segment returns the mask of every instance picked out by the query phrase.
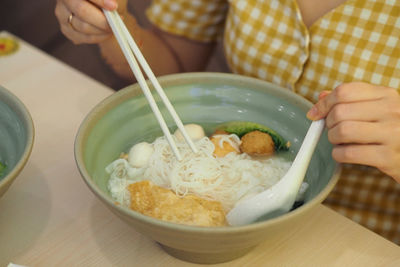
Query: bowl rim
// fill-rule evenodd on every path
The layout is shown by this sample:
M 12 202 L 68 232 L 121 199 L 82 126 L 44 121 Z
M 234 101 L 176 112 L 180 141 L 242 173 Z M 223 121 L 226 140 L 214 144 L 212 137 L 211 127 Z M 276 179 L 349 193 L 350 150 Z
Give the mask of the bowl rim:
M 105 193 L 99 188 L 91 178 L 84 164 L 83 155 L 83 144 L 89 134 L 90 130 L 95 123 L 92 119 L 96 116 L 103 115 L 116 106 L 127 100 L 123 97 L 127 95 L 134 97 L 142 94 L 139 83 L 134 83 L 112 94 L 104 99 L 89 111 L 79 127 L 75 140 L 74 149 L 74 154 L 76 163 L 81 176 L 90 189 L 99 199 L 117 210 L 125 216 L 131 217 L 149 225 L 182 232 L 223 234 L 230 233 L 255 231 L 268 225 L 274 225 L 287 220 L 309 210 L 319 203 L 323 201 L 336 184 L 339 178 L 341 170 L 341 164 L 336 163 L 333 174 L 330 180 L 323 190 L 316 195 L 312 200 L 290 212 L 275 218 L 249 224 L 238 226 L 206 227 L 186 225 L 160 220 L 140 213 L 118 205 Z M 187 73 L 172 74 L 156 77 L 163 87 L 169 84 L 174 85 L 180 85 L 199 82 L 204 83 L 210 83 L 218 81 L 222 79 L 228 79 L 237 86 L 241 84 L 246 84 L 252 89 L 266 91 L 262 88 L 268 85 L 268 93 L 276 96 L 280 98 L 287 95 L 289 101 L 292 100 L 304 106 L 309 107 L 313 106 L 311 102 L 287 89 L 266 81 L 251 77 L 230 73 L 208 72 L 191 72 Z M 101 110 L 104 106 L 109 108 Z M 180 83 L 174 83 L 177 79 Z M 151 89 L 152 85 L 148 82 Z M 114 105 L 110 106 L 111 102 Z
M 7 184 L 10 184 L 19 174 L 25 166 L 30 156 L 32 151 L 35 138 L 35 130 L 33 120 L 31 114 L 26 106 L 14 93 L 0 85 L 0 95 L 11 103 L 16 104 L 11 108 L 8 102 L 3 102 L 10 107 L 14 112 L 18 112 L 26 127 L 26 135 L 27 141 L 23 152 L 20 158 L 16 164 L 10 172 L 0 180 L 0 189 Z

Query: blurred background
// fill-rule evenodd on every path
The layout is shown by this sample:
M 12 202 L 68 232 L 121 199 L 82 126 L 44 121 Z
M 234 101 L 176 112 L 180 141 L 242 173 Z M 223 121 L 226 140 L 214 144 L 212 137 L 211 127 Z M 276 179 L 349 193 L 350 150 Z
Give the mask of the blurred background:
M 82 72 L 95 79 L 116 90 L 123 88 L 128 84 L 117 76 L 103 61 L 96 45 L 75 45 L 70 41 L 61 33 L 58 22 L 54 14 L 56 0 L 34 0 L 30 1 L 22 0 L 0 0 L 0 31 L 7 31 L 20 38 Z M 149 24 L 144 13 L 146 8 L 151 2 L 151 0 L 143 0 L 139 1 L 131 1 L 129 5 L 129 10 L 137 19 L 140 24 L 145 26 Z M 220 71 L 224 72 L 228 71 L 225 61 L 221 45 L 219 44 L 207 67 L 207 71 Z

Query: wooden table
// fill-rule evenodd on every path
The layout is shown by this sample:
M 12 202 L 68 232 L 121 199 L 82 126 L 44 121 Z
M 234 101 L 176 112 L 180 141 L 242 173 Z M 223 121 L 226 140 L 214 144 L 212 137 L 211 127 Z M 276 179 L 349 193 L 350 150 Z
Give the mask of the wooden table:
M 30 266 L 197 266 L 168 256 L 155 242 L 138 233 L 113 214 L 95 197 L 82 180 L 75 164 L 73 153 L 74 139 L 79 126 L 85 115 L 101 100 L 113 93 L 112 90 L 24 42 L 19 40 L 20 48 L 16 53 L 6 56 L 0 57 L 0 84 L 14 93 L 25 103 L 33 118 L 36 135 L 34 146 L 29 162 L 15 182 L 0 200 L 0 266 L 6 266 L 9 262 Z M 288 235 L 263 243 L 244 257 L 219 266 L 400 266 L 400 247 L 388 241 L 320 204 L 306 223 Z M 0 37 L 11 36 L 3 31 Z

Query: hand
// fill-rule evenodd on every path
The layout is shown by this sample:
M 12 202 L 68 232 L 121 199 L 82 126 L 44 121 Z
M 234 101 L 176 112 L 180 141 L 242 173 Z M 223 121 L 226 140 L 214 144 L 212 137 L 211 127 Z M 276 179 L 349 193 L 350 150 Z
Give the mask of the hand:
M 116 0 L 57 0 L 55 11 L 55 14 L 60 24 L 61 30 L 65 36 L 71 40 L 75 44 L 89 43 L 92 44 L 101 42 L 111 37 L 112 33 L 107 21 L 101 9 L 102 8 L 109 10 L 115 10 L 118 5 Z
M 322 92 L 319 100 L 307 114 L 308 118 L 313 120 L 317 120 L 325 117 L 328 130 L 328 138 L 331 143 L 335 145 L 333 149 L 332 155 L 335 160 L 342 163 L 352 163 L 372 166 L 376 167 L 385 173 L 393 177 L 400 184 L 400 96 L 396 89 L 359 82 L 341 84 L 330 93 L 326 91 Z

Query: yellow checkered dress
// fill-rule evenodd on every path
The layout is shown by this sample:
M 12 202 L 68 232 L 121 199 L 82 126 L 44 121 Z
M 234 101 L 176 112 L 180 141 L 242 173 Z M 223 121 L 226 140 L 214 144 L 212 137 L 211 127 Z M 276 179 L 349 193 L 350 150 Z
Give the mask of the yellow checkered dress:
M 400 0 L 348 0 L 322 17 L 308 28 L 304 24 L 296 0 L 155 0 L 147 12 L 148 18 L 162 30 L 198 41 L 207 42 L 214 41 L 223 36 L 225 54 L 229 65 L 233 72 L 266 80 L 278 84 L 295 92 L 314 102 L 321 90 L 331 90 L 342 82 L 361 81 L 400 89 Z M 342 214 L 380 234 L 400 245 L 400 184 L 374 168 L 354 165 L 345 165 L 341 179 L 324 203 Z

